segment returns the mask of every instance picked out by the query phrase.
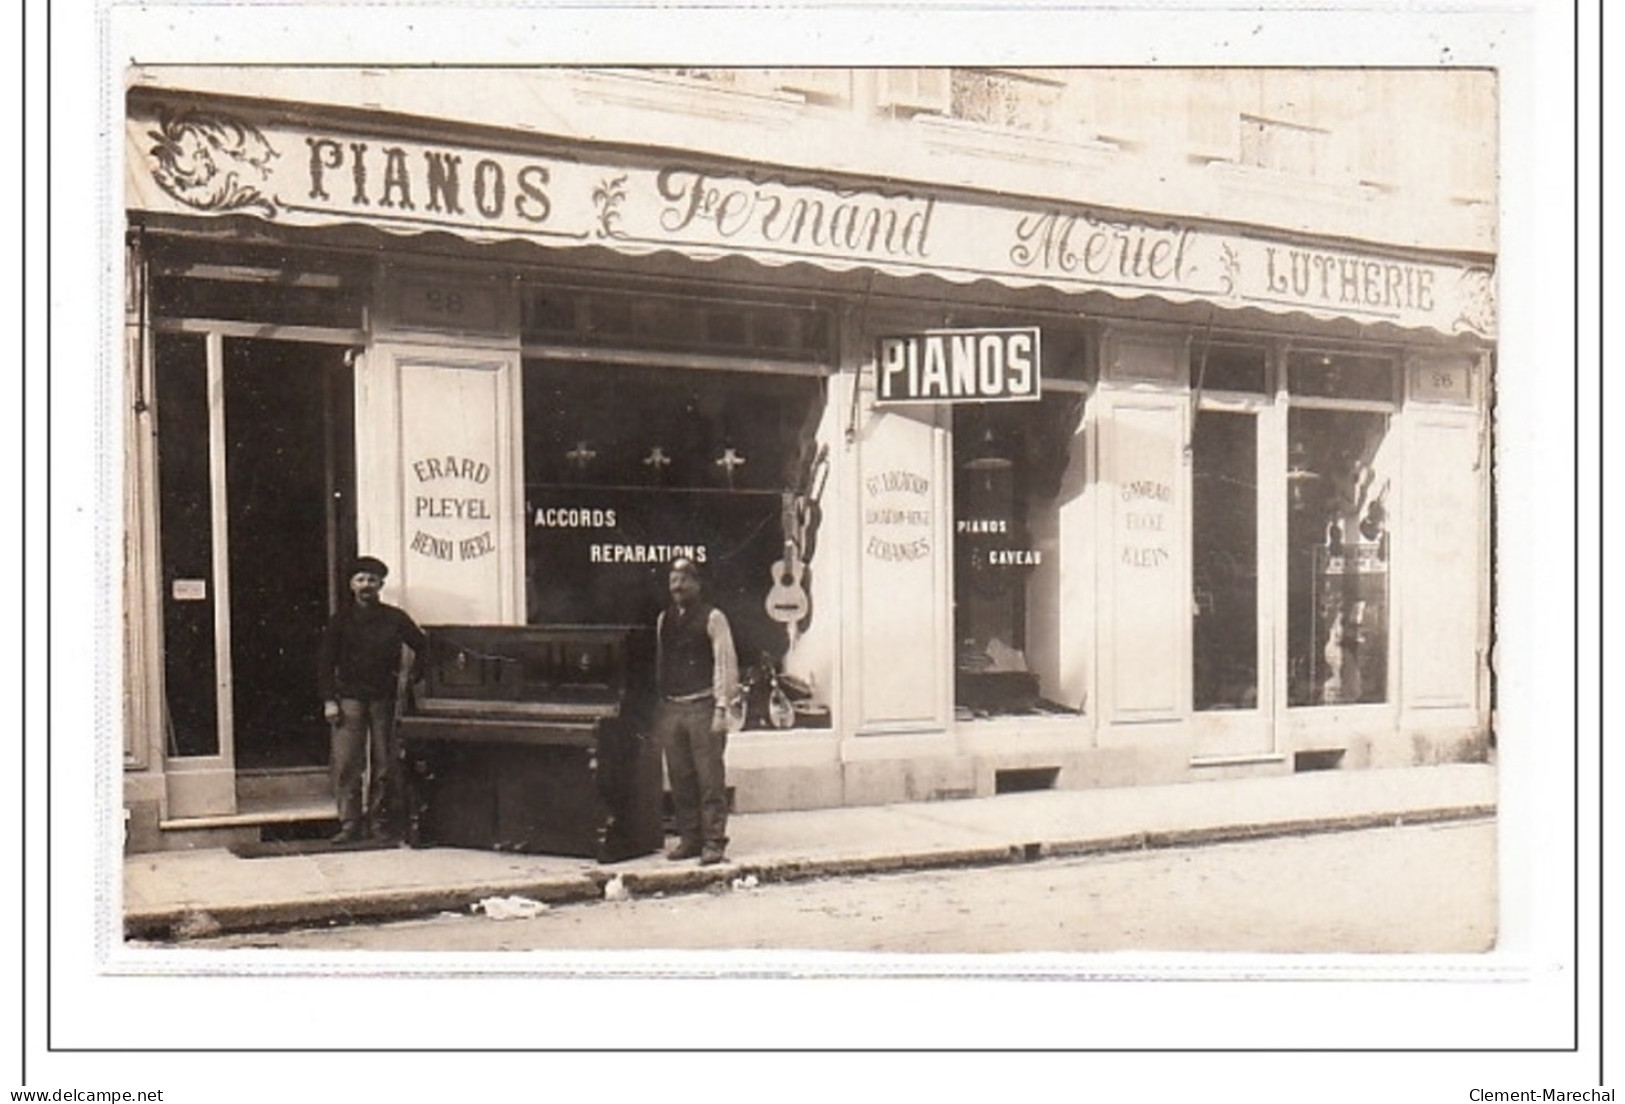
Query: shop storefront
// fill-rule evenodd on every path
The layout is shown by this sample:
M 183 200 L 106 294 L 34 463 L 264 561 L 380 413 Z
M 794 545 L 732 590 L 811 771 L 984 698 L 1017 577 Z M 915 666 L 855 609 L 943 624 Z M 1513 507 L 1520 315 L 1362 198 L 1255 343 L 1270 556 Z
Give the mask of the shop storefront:
M 740 811 L 935 799 L 1022 789 L 1141 784 L 1222 774 L 1379 766 L 1482 755 L 1489 737 L 1489 385 L 1494 343 L 1493 275 L 1484 258 L 1432 256 L 923 186 L 818 177 L 659 151 L 600 148 L 363 112 L 320 111 L 133 90 L 128 121 L 126 796 L 135 848 L 178 846 L 324 813 L 327 737 L 313 683 L 314 642 L 345 588 L 341 567 L 360 551 L 392 564 L 387 596 L 424 624 L 650 624 L 663 596 L 664 565 L 677 554 L 697 560 L 734 628 L 750 691 L 744 728 L 729 747 L 730 782 Z

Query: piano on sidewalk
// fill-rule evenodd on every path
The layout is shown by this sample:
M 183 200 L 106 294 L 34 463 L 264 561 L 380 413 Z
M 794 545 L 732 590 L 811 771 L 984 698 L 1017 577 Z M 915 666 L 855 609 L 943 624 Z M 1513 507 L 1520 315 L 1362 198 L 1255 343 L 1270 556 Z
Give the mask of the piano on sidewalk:
M 648 630 L 618 626 L 489 626 L 427 625 L 428 646 L 417 688 L 405 701 L 399 723 L 408 800 L 410 844 L 420 847 L 445 846 L 586 857 L 610 863 L 659 850 L 663 843 L 661 755 L 647 731 L 651 708 L 652 646 Z

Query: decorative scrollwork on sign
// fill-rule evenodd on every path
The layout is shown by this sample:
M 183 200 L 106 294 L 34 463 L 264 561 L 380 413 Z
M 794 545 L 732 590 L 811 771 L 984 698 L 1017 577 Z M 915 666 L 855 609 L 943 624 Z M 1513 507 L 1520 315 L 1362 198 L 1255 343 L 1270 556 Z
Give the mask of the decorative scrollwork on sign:
M 601 238 L 616 238 L 625 236 L 623 232 L 617 229 L 615 224 L 621 220 L 620 206 L 627 198 L 625 187 L 628 176 L 623 174 L 606 180 L 593 190 L 592 198 L 598 213 L 598 221 L 597 236 Z
M 256 211 L 274 219 L 278 204 L 247 179 L 262 182 L 268 178 L 270 161 L 279 156 L 256 127 L 224 115 L 188 110 L 175 114 L 160 108 L 157 129 L 148 133 L 156 144 L 149 150 L 154 162 L 152 177 L 167 194 L 191 208 L 211 212 Z
M 1222 280 L 1222 294 L 1233 297 L 1236 293 L 1236 280 L 1240 267 L 1240 261 L 1236 253 L 1228 243 L 1224 243 L 1221 248 L 1220 263 L 1223 270 Z
M 1462 272 L 1459 279 L 1460 306 L 1458 316 L 1452 326 L 1456 331 L 1469 330 L 1488 337 L 1495 330 L 1497 310 L 1493 275 L 1488 269 L 1472 268 Z

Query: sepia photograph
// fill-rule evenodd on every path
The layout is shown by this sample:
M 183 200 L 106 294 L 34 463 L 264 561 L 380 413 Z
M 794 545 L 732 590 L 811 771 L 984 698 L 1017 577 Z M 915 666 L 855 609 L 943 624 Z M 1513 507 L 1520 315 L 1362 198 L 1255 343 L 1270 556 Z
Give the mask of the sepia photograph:
M 1496 783 L 1492 617 L 1497 214 L 1497 76 L 1483 68 L 304 68 L 134 65 L 125 74 L 126 219 L 125 926 L 129 939 L 203 946 L 372 949 L 665 948 L 916 951 L 1484 952 L 1496 944 Z
M 414 1052 L 404 1100 L 450 1098 L 471 1085 L 450 1052 L 979 1051 L 1281 1051 L 1280 1086 L 1311 1068 L 1289 1051 L 1565 1048 L 1580 1031 L 1578 757 L 1572 540 L 1572 289 L 1542 251 L 1572 249 L 1549 185 L 1546 16 L 1496 10 L 1111 8 L 1037 4 L 720 6 L 109 3 L 97 9 L 96 161 L 54 203 L 89 213 L 97 271 L 66 334 L 85 345 L 95 573 L 84 697 L 54 692 L 52 847 L 80 848 L 51 869 L 48 1046 L 95 1052 L 279 1050 Z M 299 1098 L 300 1061 L 256 1079 L 207 1060 L 183 1084 L 233 1085 L 244 1100 Z M 77 387 L 63 345 L 53 354 L 59 407 Z

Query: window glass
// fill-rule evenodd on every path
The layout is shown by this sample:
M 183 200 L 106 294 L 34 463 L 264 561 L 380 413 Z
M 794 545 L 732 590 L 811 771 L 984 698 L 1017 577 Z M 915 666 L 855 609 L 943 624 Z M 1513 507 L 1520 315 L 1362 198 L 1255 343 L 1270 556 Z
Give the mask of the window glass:
M 528 344 L 590 346 L 697 352 L 720 355 L 755 355 L 777 360 L 827 362 L 832 358 L 833 330 L 828 312 L 817 307 L 713 302 L 686 297 L 639 292 L 546 287 L 528 289 L 523 300 L 522 340 Z
M 1288 356 L 1288 389 L 1292 394 L 1309 397 L 1338 398 L 1390 402 L 1394 400 L 1396 391 L 1394 360 L 1384 357 L 1316 352 L 1294 352 Z
M 155 413 L 157 428 L 157 450 L 167 749 L 171 756 L 207 756 L 219 754 L 216 672 L 213 512 L 209 450 L 210 430 L 207 360 L 203 336 L 159 334 L 154 337 Z
M 831 615 L 810 605 L 796 621 L 780 620 L 799 609 L 824 558 L 817 555 L 822 477 L 814 435 L 824 404 L 824 380 L 813 377 L 528 360 L 524 368 L 524 440 L 527 528 L 527 614 L 532 624 L 620 624 L 650 626 L 666 599 L 667 567 L 677 555 L 696 560 L 705 578 L 706 597 L 730 618 L 742 670 L 763 688 L 750 724 L 766 726 L 766 687 L 778 675 L 793 637 L 808 631 L 814 618 Z M 789 603 L 769 609 L 770 591 Z
M 1267 384 L 1267 352 L 1263 347 L 1231 345 L 1218 343 L 1208 344 L 1199 339 L 1193 343 L 1190 358 L 1190 382 L 1192 387 L 1205 392 L 1227 391 L 1254 394 L 1265 393 Z
M 1254 709 L 1258 703 L 1258 439 L 1256 414 L 1200 410 L 1196 415 L 1192 439 L 1193 701 L 1195 710 Z
M 363 292 L 355 287 L 282 285 L 273 282 L 196 279 L 164 276 L 153 281 L 153 310 L 160 316 L 263 322 L 275 324 L 343 328 L 359 328 L 363 323 Z
M 961 717 L 1077 711 L 1083 705 L 1078 672 L 1067 670 L 1061 652 L 1062 633 L 1077 634 L 1078 626 L 1066 623 L 1061 603 L 1060 508 L 1079 493 L 1082 450 L 1075 439 L 1084 404 L 1083 395 L 1055 393 L 1039 402 L 959 406 L 954 411 L 954 466 L 956 706 Z
M 1388 642 L 1389 499 L 1395 462 L 1386 413 L 1296 408 L 1288 412 L 1289 659 L 1289 705 L 1303 706 L 1382 702 L 1387 700 Z
M 1041 355 L 1042 377 L 1044 381 L 1067 381 L 1093 384 L 1098 378 L 1098 367 L 1094 354 L 1095 344 L 1089 331 L 1082 329 L 1071 329 L 1053 326 L 1044 326 L 1041 337 Z

